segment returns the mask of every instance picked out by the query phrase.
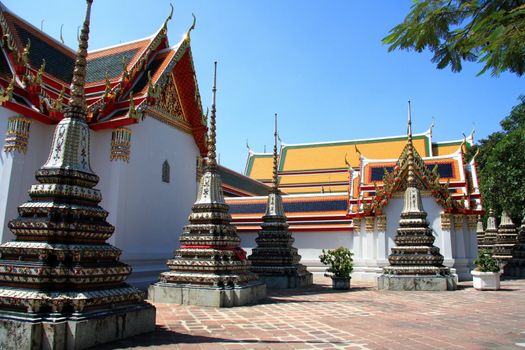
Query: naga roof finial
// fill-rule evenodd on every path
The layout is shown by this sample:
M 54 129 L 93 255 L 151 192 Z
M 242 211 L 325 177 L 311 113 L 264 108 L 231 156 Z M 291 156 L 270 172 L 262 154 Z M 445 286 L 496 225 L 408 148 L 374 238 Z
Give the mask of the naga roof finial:
M 193 20 L 192 24 L 184 36 L 185 40 L 191 41 L 190 35 L 191 31 L 195 29 L 196 21 L 196 16 L 192 13 Z
M 62 24 L 60 28 L 60 39 L 62 44 L 64 44 L 63 32 L 63 28 L 64 24 Z
M 411 102 L 412 101 L 408 100 L 408 114 L 407 133 L 407 137 L 408 147 L 407 151 L 408 171 L 408 177 L 407 179 L 408 183 L 408 187 L 415 187 L 414 164 L 414 153 L 412 141 L 412 133 L 411 110 Z
M 66 117 L 71 117 L 86 118 L 86 102 L 84 89 L 86 77 L 87 57 L 87 52 L 89 36 L 89 31 L 91 8 L 93 0 L 86 0 L 87 4 L 85 19 L 81 31 L 79 39 L 79 46 L 76 57 L 71 85 L 71 95 L 68 108 L 67 107 Z
M 273 192 L 278 193 L 278 181 L 277 160 L 277 148 L 278 134 L 277 117 L 277 113 L 275 113 L 274 118 L 274 138 L 273 159 L 273 180 L 272 178 L 273 186 Z
M 173 15 L 174 9 L 173 5 L 172 5 L 170 1 L 170 12 L 168 16 L 165 20 L 163 26 L 164 30 L 167 26 L 167 23 L 171 20 Z
M 207 166 L 209 170 L 214 171 L 216 168 L 217 163 L 216 160 L 216 89 L 217 63 L 215 60 L 214 65 L 214 73 L 212 93 L 213 94 L 212 101 L 210 121 L 208 143 Z

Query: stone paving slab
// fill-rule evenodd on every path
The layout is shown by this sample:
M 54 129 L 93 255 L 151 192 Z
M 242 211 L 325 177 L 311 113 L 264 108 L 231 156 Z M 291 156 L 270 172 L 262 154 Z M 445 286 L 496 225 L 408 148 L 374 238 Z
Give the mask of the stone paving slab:
M 461 282 L 457 291 L 430 292 L 406 292 L 378 291 L 373 284 L 353 283 L 351 291 L 333 291 L 330 286 L 331 280 L 315 274 L 313 287 L 297 290 L 269 290 L 266 301 L 258 305 L 222 309 L 207 307 L 162 304 L 157 304 L 157 331 L 98 347 L 96 349 L 229 349 L 453 349 L 525 349 L 525 279 L 502 281 L 502 291 L 475 291 L 471 282 Z

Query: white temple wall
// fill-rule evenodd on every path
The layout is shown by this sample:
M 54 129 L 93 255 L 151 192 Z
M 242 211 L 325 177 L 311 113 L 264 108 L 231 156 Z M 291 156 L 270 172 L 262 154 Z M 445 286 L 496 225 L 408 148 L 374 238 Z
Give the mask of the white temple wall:
M 10 231 L 7 226 L 9 221 L 18 217 L 17 207 L 29 199 L 28 192 L 30 186 L 36 183 L 35 175 L 35 171 L 44 164 L 49 155 L 54 126 L 46 124 L 33 120 L 30 127 L 30 131 L 26 153 L 16 151 L 4 152 L 4 145 L 7 127 L 8 118 L 19 115 L 7 109 L 0 107 L 0 234 L 1 242 L 5 242 L 14 239 L 14 235 Z
M 123 251 L 121 259 L 133 266 L 134 272 L 128 281 L 141 287 L 156 281 L 160 271 L 167 270 L 165 263 L 179 245 L 178 239 L 184 225 L 188 224 L 188 216 L 196 197 L 196 157 L 200 154 L 192 135 L 162 123 L 152 117 L 147 117 L 139 123 L 127 127 L 132 130 L 131 143 L 131 152 L 129 162 L 118 160 L 110 161 L 111 143 L 111 130 L 92 133 L 92 168 L 101 178 L 98 188 L 102 191 L 103 200 L 100 205 L 111 213 L 107 220 L 115 226 L 115 233 L 109 241 Z M 162 181 L 162 167 L 166 160 L 170 166 L 169 184 Z

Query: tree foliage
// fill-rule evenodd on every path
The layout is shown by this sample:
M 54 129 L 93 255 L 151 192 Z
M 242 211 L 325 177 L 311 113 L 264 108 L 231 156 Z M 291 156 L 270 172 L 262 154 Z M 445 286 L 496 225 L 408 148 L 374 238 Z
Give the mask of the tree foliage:
M 513 108 L 509 116 L 501 121 L 503 131 L 493 133 L 485 139 L 480 140 L 479 145 L 475 146 L 469 152 L 472 156 L 479 148 L 479 153 L 476 159 L 480 189 L 482 194 L 485 209 L 492 208 L 498 213 L 505 209 L 516 223 L 521 222 L 525 205 L 525 96 L 519 96 L 520 103 Z
M 389 45 L 389 52 L 397 49 L 414 50 L 418 52 L 428 49 L 434 54 L 432 61 L 440 69 L 450 66 L 452 71 L 457 72 L 461 71 L 463 61 L 474 61 L 485 64 L 479 75 L 491 69 L 493 76 L 507 70 L 521 76 L 525 73 L 525 0 L 415 0 L 410 12 L 405 18 L 403 22 L 390 30 L 390 34 L 383 39 L 383 43 Z

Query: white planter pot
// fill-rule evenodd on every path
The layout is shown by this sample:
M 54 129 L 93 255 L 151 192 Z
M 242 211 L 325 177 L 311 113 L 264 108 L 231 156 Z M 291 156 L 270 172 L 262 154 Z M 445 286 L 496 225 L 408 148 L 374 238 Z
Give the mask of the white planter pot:
M 483 272 L 472 270 L 471 273 L 473 277 L 473 287 L 478 290 L 500 290 L 500 278 L 501 272 Z

